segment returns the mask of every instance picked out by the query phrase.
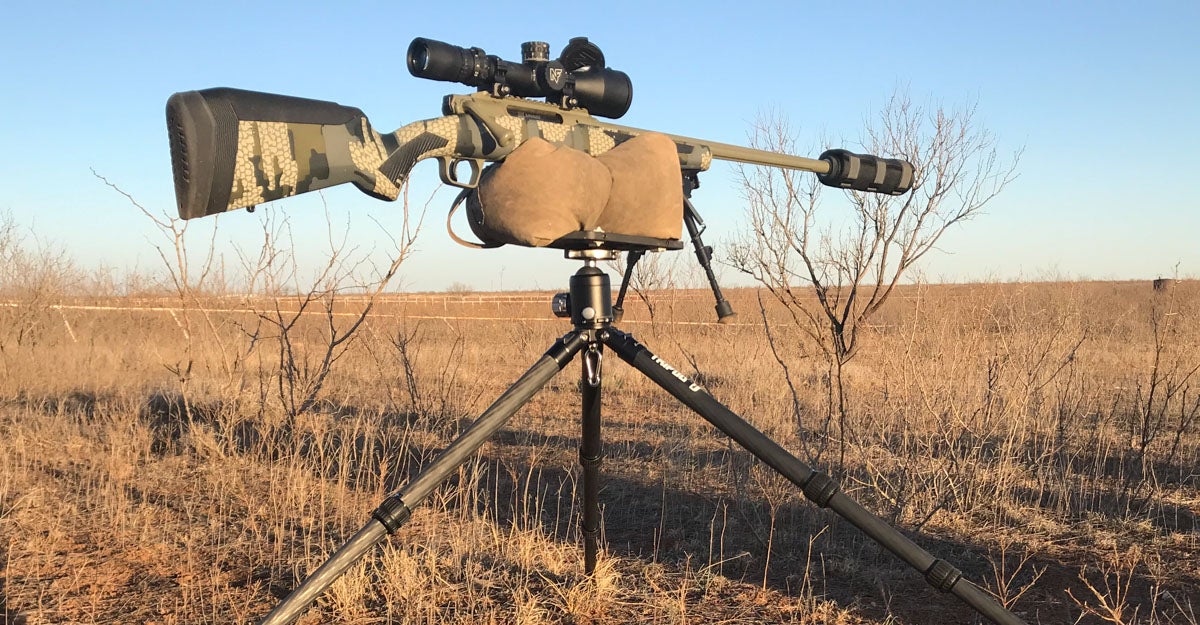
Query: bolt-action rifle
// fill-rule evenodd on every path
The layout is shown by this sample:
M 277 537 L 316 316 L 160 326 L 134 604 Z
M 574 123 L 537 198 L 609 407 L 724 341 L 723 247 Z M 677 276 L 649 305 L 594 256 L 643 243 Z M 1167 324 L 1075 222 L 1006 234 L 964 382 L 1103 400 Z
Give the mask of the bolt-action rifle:
M 443 117 L 413 122 L 389 134 L 377 133 L 361 110 L 331 102 L 226 88 L 176 93 L 168 100 L 167 117 L 179 215 L 185 219 L 197 218 L 347 183 L 378 199 L 396 200 L 413 167 L 425 158 L 438 160 L 442 182 L 469 190 L 478 184 L 485 163 L 502 161 L 527 140 L 539 138 L 598 156 L 647 131 L 600 121 L 592 113 L 615 118 L 624 115 L 632 100 L 632 86 L 627 74 L 605 67 L 602 51 L 584 38 L 573 39 L 558 59 L 548 61 L 547 44 L 532 41 L 523 46 L 523 62 L 514 63 L 470 49 L 419 38 L 408 49 L 408 67 L 414 76 L 467 84 L 482 89 L 471 95 L 448 95 L 443 102 Z M 910 190 L 914 171 L 908 162 L 831 149 L 814 159 L 667 134 L 675 144 L 686 197 L 699 185 L 697 174 L 708 169 L 713 159 L 810 171 L 828 186 L 896 195 Z M 704 223 L 689 200 L 684 203 L 683 217 L 698 260 L 709 279 L 719 320 L 726 322 L 736 317 L 720 290 L 710 264 L 712 249 L 701 241 Z M 628 248 L 632 251 L 616 306 L 619 314 L 628 281 L 642 250 Z M 458 173 L 465 162 L 470 174 L 463 180 Z
M 168 100 L 167 114 L 179 212 L 187 220 L 348 183 L 379 199 L 395 200 L 416 162 L 437 158 L 443 183 L 469 189 L 477 184 L 484 162 L 501 161 L 525 141 L 538 137 L 597 156 L 646 131 L 603 122 L 589 113 L 588 107 L 612 118 L 625 114 L 633 93 L 626 74 L 604 67 L 599 49 L 584 39 L 573 40 L 559 60 L 547 61 L 542 47 L 526 44 L 525 60 L 520 64 L 426 39 L 416 39 L 408 51 L 409 67 L 414 75 L 487 88 L 472 95 L 451 95 L 444 98 L 443 117 L 413 122 L 387 135 L 376 132 L 360 109 L 329 102 L 226 88 L 177 93 Z M 825 185 L 888 194 L 906 193 L 913 181 L 912 167 L 905 162 L 832 149 L 813 159 L 668 134 L 676 144 L 684 177 L 709 169 L 712 158 L 815 172 Z M 462 162 L 470 167 L 470 176 L 464 180 L 457 175 Z M 547 103 L 528 99 L 531 95 L 548 97 Z
M 359 109 L 330 102 L 226 88 L 176 93 L 168 101 L 168 121 L 180 217 L 187 219 L 206 216 L 347 183 L 378 199 L 395 200 L 415 164 L 426 159 L 438 159 L 442 182 L 459 187 L 474 188 L 484 162 L 501 161 L 526 140 L 538 137 L 598 156 L 629 139 L 648 131 L 602 122 L 583 109 L 564 109 L 556 105 L 511 96 L 497 97 L 487 92 L 445 97 L 442 117 L 413 122 L 389 134 L 378 133 Z M 712 158 L 815 172 L 825 185 L 897 195 L 906 192 L 912 183 L 912 167 L 905 162 L 832 149 L 813 159 L 668 134 L 676 144 L 684 176 L 709 169 Z M 470 178 L 461 181 L 457 172 L 461 163 L 470 165 Z

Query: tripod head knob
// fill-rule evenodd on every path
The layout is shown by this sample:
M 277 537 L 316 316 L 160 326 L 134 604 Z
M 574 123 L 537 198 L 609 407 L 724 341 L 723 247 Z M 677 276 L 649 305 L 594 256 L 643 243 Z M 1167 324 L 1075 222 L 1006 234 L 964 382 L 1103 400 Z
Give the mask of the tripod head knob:
M 570 303 L 570 294 L 566 292 L 561 292 L 554 295 L 551 304 L 551 309 L 555 317 L 562 318 L 568 318 L 571 316 Z

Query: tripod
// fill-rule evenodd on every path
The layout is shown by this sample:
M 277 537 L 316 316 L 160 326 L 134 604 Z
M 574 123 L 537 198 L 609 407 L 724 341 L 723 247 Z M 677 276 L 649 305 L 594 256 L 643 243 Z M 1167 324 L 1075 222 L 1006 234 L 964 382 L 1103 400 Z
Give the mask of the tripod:
M 582 424 L 580 456 L 583 478 L 582 530 L 585 572 L 593 574 L 596 563 L 600 520 L 599 501 L 599 469 L 601 462 L 601 398 L 603 354 L 606 347 L 799 488 L 814 503 L 834 511 L 917 570 L 937 589 L 952 594 L 998 625 L 1024 625 L 1023 621 L 994 601 L 987 593 L 963 578 L 959 569 L 935 557 L 841 492 L 835 480 L 813 469 L 712 397 L 707 391 L 657 356 L 630 335 L 615 328 L 609 276 L 597 267 L 598 261 L 615 258 L 617 247 L 590 241 L 581 245 L 587 249 L 568 250 L 567 257 L 582 259 L 585 265 L 570 278 L 570 293 L 556 295 L 553 306 L 556 316 L 569 316 L 574 328 L 561 338 L 418 476 L 379 505 L 366 525 L 267 615 L 260 625 L 281 625 L 292 622 L 338 577 L 388 534 L 395 532 L 411 516 L 411 510 L 463 464 L 574 357 L 582 352 L 581 392 Z

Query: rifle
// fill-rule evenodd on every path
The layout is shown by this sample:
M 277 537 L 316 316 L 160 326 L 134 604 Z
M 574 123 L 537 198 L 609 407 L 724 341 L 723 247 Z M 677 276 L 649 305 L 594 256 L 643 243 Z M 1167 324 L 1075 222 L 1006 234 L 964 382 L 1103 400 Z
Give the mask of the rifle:
M 185 219 L 197 218 L 347 183 L 380 200 L 396 200 L 413 167 L 424 159 L 437 159 L 442 182 L 468 190 L 477 186 L 486 162 L 500 162 L 529 139 L 539 138 L 598 156 L 647 131 L 600 121 L 588 111 L 616 118 L 626 113 L 632 100 L 632 86 L 625 74 L 603 66 L 603 53 L 584 38 L 574 38 L 557 61 L 546 60 L 545 44 L 530 42 L 523 46 L 523 63 L 517 64 L 470 49 L 419 38 L 409 48 L 408 67 L 415 76 L 468 84 L 484 89 L 474 94 L 445 96 L 442 117 L 413 122 L 389 134 L 377 133 L 361 110 L 331 102 L 226 88 L 176 93 L 168 100 L 167 117 L 179 215 Z M 910 163 L 831 148 L 814 159 L 675 135 L 665 135 L 676 144 L 685 197 L 700 184 L 697 175 L 716 159 L 814 172 L 826 186 L 896 195 L 907 192 L 914 181 Z M 711 267 L 712 248 L 701 241 L 704 223 L 689 200 L 684 200 L 683 221 L 715 298 L 718 320 L 730 323 L 736 316 L 717 283 Z M 631 252 L 615 308 L 619 316 L 635 263 L 646 249 L 678 249 L 677 240 L 640 239 L 621 248 Z M 581 232 L 559 247 L 603 237 L 608 246 L 622 234 Z M 465 162 L 470 176 L 460 180 L 458 171 Z M 531 100 L 528 96 L 546 96 L 547 102 Z
M 526 140 L 538 137 L 598 156 L 625 141 L 648 131 L 602 122 L 582 107 L 536 101 L 510 94 L 511 71 L 505 85 L 470 95 L 452 95 L 445 97 L 442 117 L 413 122 L 389 134 L 377 133 L 360 109 L 330 102 L 227 88 L 176 93 L 168 100 L 167 117 L 179 215 L 188 220 L 347 183 L 378 199 L 395 201 L 415 164 L 426 159 L 438 159 L 442 182 L 467 189 L 477 185 L 484 163 L 501 161 Z M 913 183 L 913 170 L 908 162 L 856 154 L 840 149 L 829 150 L 813 159 L 668 134 L 676 145 L 684 178 L 708 169 L 713 159 L 815 172 L 822 183 L 833 187 L 897 195 L 906 192 Z M 418 39 L 409 50 L 410 69 L 414 68 L 415 46 L 439 43 Z M 457 174 L 462 163 L 469 165 L 471 175 L 463 181 Z M 615 109 L 601 101 L 597 106 L 611 114 Z

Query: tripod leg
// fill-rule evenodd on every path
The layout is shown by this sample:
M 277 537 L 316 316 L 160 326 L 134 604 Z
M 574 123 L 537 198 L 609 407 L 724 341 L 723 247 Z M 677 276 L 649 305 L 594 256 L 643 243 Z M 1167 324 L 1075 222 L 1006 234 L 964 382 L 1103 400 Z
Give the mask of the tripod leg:
M 939 590 L 951 593 L 981 614 L 999 625 L 1025 625 L 1021 619 L 1001 606 L 983 590 L 961 577 L 961 572 L 945 561 L 938 559 L 841 492 L 834 480 L 810 467 L 716 400 L 701 387 L 653 354 L 630 335 L 616 330 L 609 330 L 600 337 L 617 355 L 712 424 L 773 469 L 801 488 L 807 498 L 822 507 L 830 508 L 925 576 L 926 581 Z
M 578 333 L 572 332 L 560 339 L 486 410 L 423 471 L 399 491 L 391 495 L 381 503 L 365 526 L 283 600 L 261 621 L 259 625 L 284 625 L 293 621 L 327 588 L 351 566 L 387 535 L 399 528 L 411 516 L 411 509 L 425 499 L 435 487 L 447 478 L 472 456 L 501 426 L 574 357 L 588 342 Z
M 594 572 L 597 560 L 600 520 L 599 497 L 599 470 L 602 460 L 601 425 L 601 381 L 600 368 L 602 348 L 599 344 L 594 344 L 583 354 L 581 379 L 582 397 L 582 432 L 580 450 L 580 461 L 583 477 L 583 504 L 581 524 L 584 544 L 584 564 L 585 574 L 590 575 Z

